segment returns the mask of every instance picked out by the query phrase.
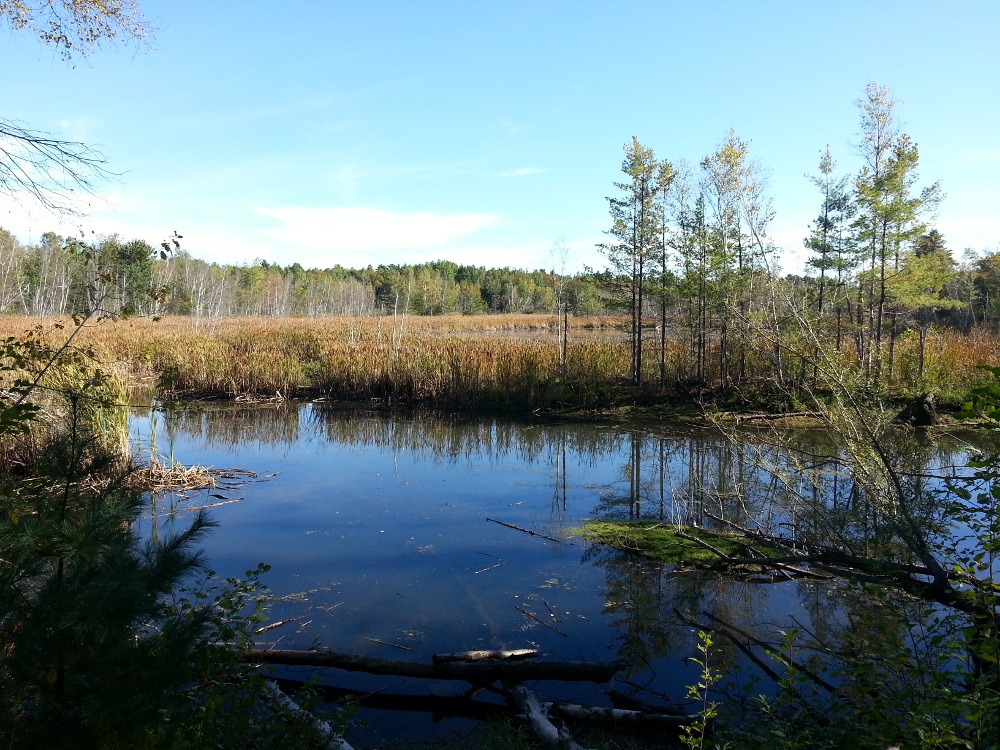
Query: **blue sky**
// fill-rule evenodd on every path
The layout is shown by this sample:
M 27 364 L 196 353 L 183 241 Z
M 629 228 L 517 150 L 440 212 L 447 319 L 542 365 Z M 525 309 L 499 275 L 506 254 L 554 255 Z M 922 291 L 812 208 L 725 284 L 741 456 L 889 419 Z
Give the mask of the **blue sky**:
M 569 250 L 567 270 L 605 265 L 596 247 L 609 223 L 606 198 L 619 178 L 623 144 L 635 135 L 661 158 L 699 162 L 733 129 L 768 176 L 775 217 L 770 229 L 788 271 L 802 269 L 802 242 L 821 200 L 808 179 L 828 143 L 844 174 L 857 171 L 858 100 L 870 80 L 892 88 L 903 128 L 919 144 L 921 186 L 939 179 L 947 196 L 934 222 L 953 250 L 997 251 L 1000 235 L 1000 3 L 895 1 L 790 2 L 662 1 L 402 2 L 148 0 L 141 5 L 157 33 L 150 49 L 106 45 L 72 67 L 31 36 L 0 30 L 0 116 L 100 147 L 119 179 L 102 185 L 85 218 L 62 223 L 39 209 L 0 198 L 0 224 L 28 242 L 48 230 L 142 237 L 154 244 L 176 229 L 194 256 L 230 264 L 266 260 L 312 267 L 449 260 L 476 265 L 553 268 L 552 244 L 562 241 Z

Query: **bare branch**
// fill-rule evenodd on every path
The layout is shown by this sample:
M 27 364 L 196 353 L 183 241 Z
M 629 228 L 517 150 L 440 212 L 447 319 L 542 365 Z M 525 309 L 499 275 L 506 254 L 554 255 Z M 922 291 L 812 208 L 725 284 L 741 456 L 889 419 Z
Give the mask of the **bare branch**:
M 97 196 L 96 182 L 117 176 L 106 167 L 107 159 L 101 152 L 81 142 L 58 139 L 51 134 L 27 128 L 18 123 L 0 118 L 0 193 L 5 193 L 15 198 L 23 194 L 30 196 L 48 210 L 65 215 L 77 215 L 82 213 L 73 200 L 79 192 Z

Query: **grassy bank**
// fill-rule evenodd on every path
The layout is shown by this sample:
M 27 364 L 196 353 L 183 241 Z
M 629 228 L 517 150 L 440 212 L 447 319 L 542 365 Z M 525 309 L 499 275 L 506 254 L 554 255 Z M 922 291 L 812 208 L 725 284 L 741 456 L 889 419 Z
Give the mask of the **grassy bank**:
M 162 393 L 174 396 L 265 399 L 324 397 L 448 407 L 529 410 L 541 408 L 589 410 L 637 405 L 690 404 L 697 398 L 709 400 L 723 408 L 793 410 L 793 401 L 764 375 L 747 377 L 739 387 L 701 382 L 694 391 L 677 373 L 685 373 L 687 349 L 679 342 L 668 344 L 667 367 L 670 382 L 666 388 L 658 388 L 658 355 L 651 341 L 646 356 L 648 386 L 638 390 L 622 379 L 631 364 L 627 335 L 615 328 L 616 321 L 605 318 L 571 319 L 564 372 L 560 367 L 553 317 L 536 315 L 377 318 L 261 319 L 247 318 L 201 321 L 179 316 L 156 322 L 144 319 L 108 322 L 83 330 L 79 340 L 93 347 L 102 360 L 126 364 L 134 381 L 155 384 Z M 933 390 L 951 402 L 960 402 L 969 386 L 984 380 L 975 365 L 992 363 L 1000 346 L 998 339 L 981 333 L 969 338 L 955 334 L 936 335 L 930 340 L 925 376 L 920 382 L 913 380 L 906 340 L 900 341 L 890 389 L 904 395 Z M 0 335 L 16 335 L 37 325 L 50 326 L 52 322 L 6 316 L 0 319 Z M 750 362 L 753 371 L 767 372 L 765 364 Z

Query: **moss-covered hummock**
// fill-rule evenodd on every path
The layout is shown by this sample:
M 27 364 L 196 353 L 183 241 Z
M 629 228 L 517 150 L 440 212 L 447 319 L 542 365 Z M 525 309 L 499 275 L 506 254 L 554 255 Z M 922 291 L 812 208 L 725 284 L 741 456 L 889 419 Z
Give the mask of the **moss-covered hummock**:
M 703 529 L 651 521 L 588 521 L 578 532 L 587 541 L 610 546 L 618 550 L 634 553 L 650 561 L 694 567 L 709 567 L 722 561 L 715 552 L 685 537 L 694 537 L 702 540 L 729 557 L 744 558 L 753 556 L 746 542 L 739 535 L 723 532 L 711 532 Z M 770 555 L 775 550 L 757 550 Z

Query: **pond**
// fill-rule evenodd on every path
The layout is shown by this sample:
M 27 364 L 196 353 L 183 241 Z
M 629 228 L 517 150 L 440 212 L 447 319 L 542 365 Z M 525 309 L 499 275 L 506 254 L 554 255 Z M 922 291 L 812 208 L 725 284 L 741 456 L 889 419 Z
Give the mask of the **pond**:
M 635 666 L 610 686 L 660 704 L 684 705 L 687 685 L 697 680 L 695 623 L 727 623 L 751 633 L 773 632 L 775 623 L 793 622 L 805 628 L 834 627 L 846 607 L 837 585 L 800 579 L 770 584 L 681 571 L 587 544 L 576 533 L 587 518 L 646 518 L 651 523 L 706 523 L 709 516 L 757 514 L 773 527 L 807 522 L 773 502 L 790 486 L 822 503 L 855 502 L 845 480 L 817 481 L 807 468 L 786 463 L 762 435 L 749 434 L 737 445 L 714 430 L 663 426 L 647 429 L 422 413 L 358 412 L 319 402 L 193 407 L 133 416 L 132 434 L 139 447 L 184 464 L 253 471 L 259 479 L 244 484 L 239 474 L 227 487 L 161 499 L 147 522 L 147 534 L 184 519 L 184 510 L 209 504 L 218 523 L 205 548 L 212 568 L 222 576 L 239 576 L 263 561 L 272 567 L 264 579 L 278 600 L 270 619 L 293 621 L 263 636 L 288 649 L 322 648 L 367 656 L 427 662 L 437 653 L 476 649 L 539 648 L 550 660 L 603 661 L 624 657 Z M 444 719 L 423 712 L 362 711 L 365 723 L 348 738 L 364 746 L 400 739 L 420 739 L 469 728 L 469 719 Z M 355 693 L 456 695 L 466 685 L 328 671 L 320 679 Z M 534 686 L 542 696 L 608 706 L 607 685 L 547 682 Z M 754 670 L 738 652 L 722 650 L 720 665 L 750 679 Z M 762 465 L 780 462 L 792 477 L 781 484 Z M 793 440 L 811 445 L 827 442 L 829 436 L 799 431 Z M 943 465 L 951 460 L 950 449 L 939 449 L 921 460 Z M 747 507 L 746 497 L 767 498 L 767 502 Z

